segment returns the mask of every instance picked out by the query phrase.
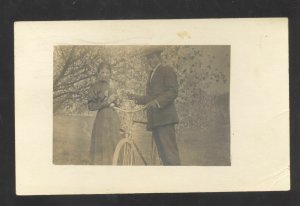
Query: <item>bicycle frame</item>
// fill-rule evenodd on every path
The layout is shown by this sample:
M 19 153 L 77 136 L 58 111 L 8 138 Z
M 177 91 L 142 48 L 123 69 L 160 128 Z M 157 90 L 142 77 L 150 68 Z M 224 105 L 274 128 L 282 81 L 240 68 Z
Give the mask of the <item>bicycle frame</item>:
M 117 145 L 114 153 L 113 160 L 112 164 L 117 166 L 119 158 L 119 154 L 123 146 L 127 143 L 132 147 L 129 149 L 130 157 L 129 164 L 133 164 L 134 155 L 133 154 L 132 149 L 134 149 L 140 157 L 145 165 L 147 165 L 147 163 L 141 152 L 133 140 L 132 132 L 133 124 L 134 122 L 135 124 L 134 118 L 134 114 L 143 110 L 146 109 L 146 106 L 143 107 L 138 109 L 130 110 L 123 109 L 118 107 L 113 107 L 118 111 L 123 112 L 129 114 L 129 129 L 128 133 L 124 133 L 126 134 L 125 138 L 121 139 Z M 143 123 L 141 122 L 136 122 L 139 123 Z

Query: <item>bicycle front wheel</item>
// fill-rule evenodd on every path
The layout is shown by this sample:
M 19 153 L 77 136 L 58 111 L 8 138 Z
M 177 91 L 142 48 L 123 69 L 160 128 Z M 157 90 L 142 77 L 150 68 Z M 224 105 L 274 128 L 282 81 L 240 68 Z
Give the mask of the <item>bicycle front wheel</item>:
M 117 145 L 113 156 L 113 165 L 133 165 L 135 162 L 135 154 L 132 141 L 131 141 L 127 138 L 125 138 L 121 140 L 120 141 Z
M 120 140 L 116 147 L 113 158 L 113 165 L 133 165 L 136 163 L 136 159 L 137 157 L 138 161 L 142 162 L 142 164 L 147 165 L 147 163 L 144 157 L 139 149 L 132 139 L 127 138 L 123 138 L 125 139 Z

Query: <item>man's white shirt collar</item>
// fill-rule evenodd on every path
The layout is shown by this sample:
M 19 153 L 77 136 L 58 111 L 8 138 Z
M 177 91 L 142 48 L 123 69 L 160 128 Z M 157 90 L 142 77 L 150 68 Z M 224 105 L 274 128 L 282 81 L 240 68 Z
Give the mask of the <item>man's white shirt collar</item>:
M 155 68 L 153 70 L 151 74 L 150 81 L 151 82 L 153 76 L 158 67 L 162 64 L 160 63 L 158 64 L 157 64 Z

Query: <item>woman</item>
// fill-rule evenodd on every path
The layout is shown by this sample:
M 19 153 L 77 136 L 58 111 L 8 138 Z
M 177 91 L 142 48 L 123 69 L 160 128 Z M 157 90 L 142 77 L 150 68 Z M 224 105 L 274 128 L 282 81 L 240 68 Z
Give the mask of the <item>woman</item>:
M 94 111 L 98 111 L 94 123 L 91 139 L 90 155 L 91 163 L 94 164 L 108 165 L 112 164 L 112 161 L 114 150 L 120 138 L 119 131 L 120 133 L 120 121 L 117 113 L 113 107 L 117 102 L 117 96 L 116 92 L 112 86 L 111 81 L 111 69 L 109 64 L 105 63 L 101 63 L 97 69 L 97 74 L 98 80 L 95 84 L 91 86 L 89 93 L 88 102 L 88 106 L 89 110 Z

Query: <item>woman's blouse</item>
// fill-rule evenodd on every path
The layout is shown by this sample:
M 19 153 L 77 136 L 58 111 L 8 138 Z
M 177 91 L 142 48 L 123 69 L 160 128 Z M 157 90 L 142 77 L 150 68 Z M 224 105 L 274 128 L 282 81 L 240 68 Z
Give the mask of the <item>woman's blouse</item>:
M 89 88 L 88 99 L 88 109 L 92 111 L 99 110 L 110 106 L 109 105 L 113 102 L 108 101 L 110 96 L 115 95 L 116 95 L 116 91 L 113 87 L 112 84 L 106 81 L 99 81 L 92 85 L 90 89 Z M 113 101 L 114 103 L 117 101 Z

